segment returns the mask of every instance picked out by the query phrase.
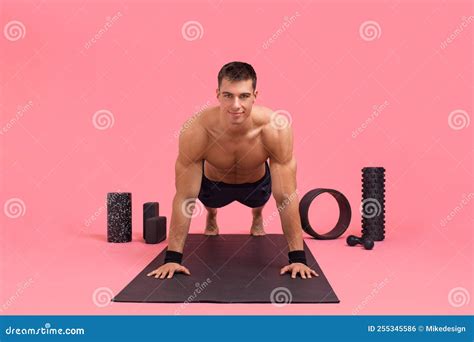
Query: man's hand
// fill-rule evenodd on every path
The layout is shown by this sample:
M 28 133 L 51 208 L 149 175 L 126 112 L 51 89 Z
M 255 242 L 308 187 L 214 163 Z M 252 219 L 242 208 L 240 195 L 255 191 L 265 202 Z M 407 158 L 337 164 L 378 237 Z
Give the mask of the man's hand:
M 167 263 L 162 265 L 153 271 L 147 274 L 147 276 L 151 276 L 155 275 L 155 278 L 165 279 L 166 278 L 172 278 L 175 272 L 176 273 L 183 273 L 189 275 L 190 275 L 190 271 L 185 267 L 180 264 L 176 263 L 169 262 Z
M 312 275 L 317 276 L 315 277 L 319 276 L 317 273 L 306 265 L 302 263 L 293 263 L 291 264 L 286 266 L 282 268 L 280 274 L 282 275 L 288 272 L 289 274 L 291 271 L 291 278 L 296 278 L 296 275 L 299 273 L 303 279 L 310 278 L 312 278 Z

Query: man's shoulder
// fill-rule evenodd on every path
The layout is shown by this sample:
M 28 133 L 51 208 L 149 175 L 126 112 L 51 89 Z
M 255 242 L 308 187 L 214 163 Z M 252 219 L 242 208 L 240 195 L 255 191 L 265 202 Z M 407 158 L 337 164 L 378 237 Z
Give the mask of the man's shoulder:
M 287 159 L 287 157 L 291 155 L 293 140 L 291 124 L 291 118 L 287 115 L 287 112 L 280 111 L 276 111 L 266 107 L 262 107 L 261 110 L 262 116 L 266 119 L 262 129 L 262 141 L 272 156 L 276 157 L 279 159 Z
M 259 105 L 254 105 L 252 109 L 252 112 L 254 112 L 254 120 L 258 122 L 259 124 L 264 125 L 268 124 L 270 121 L 271 115 L 273 111 L 273 110 L 267 107 Z
M 211 108 L 206 108 L 195 113 L 191 116 L 187 118 L 180 128 L 179 135 L 180 147 L 190 148 L 190 145 L 194 145 L 194 148 L 204 148 L 207 143 L 207 131 L 206 129 L 209 125 L 208 121 L 210 118 L 209 113 Z
M 291 127 L 291 118 L 288 112 L 279 110 L 275 111 L 267 107 L 262 107 L 260 110 L 260 115 L 263 122 L 263 126 L 262 133 L 265 138 L 270 142 L 277 140 L 281 141 L 286 139 L 290 137 L 292 132 Z

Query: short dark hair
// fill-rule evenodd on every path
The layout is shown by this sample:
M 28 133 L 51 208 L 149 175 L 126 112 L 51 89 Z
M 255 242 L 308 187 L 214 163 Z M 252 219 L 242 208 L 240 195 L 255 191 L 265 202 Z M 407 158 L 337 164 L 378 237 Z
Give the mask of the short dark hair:
M 244 62 L 235 61 L 226 64 L 222 67 L 218 74 L 218 87 L 219 89 L 223 78 L 228 78 L 231 82 L 251 79 L 252 81 L 253 90 L 257 89 L 256 88 L 257 78 L 256 73 L 253 67 L 249 64 Z

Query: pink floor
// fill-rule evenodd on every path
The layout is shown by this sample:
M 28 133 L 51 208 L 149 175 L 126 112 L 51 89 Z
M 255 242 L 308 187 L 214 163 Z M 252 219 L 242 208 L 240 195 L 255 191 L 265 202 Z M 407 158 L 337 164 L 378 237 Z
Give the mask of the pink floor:
M 0 13 L 0 147 L 0 205 L 0 314 L 176 314 L 299 314 L 309 315 L 332 314 L 473 314 L 473 169 L 472 42 L 474 38 L 471 1 L 417 1 L 343 2 L 299 1 L 259 2 L 243 9 L 241 1 L 198 1 L 187 4 L 125 1 L 2 1 Z M 111 297 L 121 291 L 166 245 L 147 245 L 141 241 L 141 204 L 150 201 L 160 201 L 161 214 L 170 218 L 174 186 L 174 164 L 178 149 L 177 133 L 184 121 L 205 104 L 215 105 L 216 74 L 222 65 L 233 60 L 247 61 L 256 68 L 260 93 L 257 104 L 291 112 L 300 195 L 314 188 L 334 188 L 345 194 L 352 206 L 353 218 L 347 233 L 336 241 L 305 239 L 339 298 L 341 304 L 289 305 L 279 307 L 269 304 L 242 305 L 204 304 L 153 304 L 109 303 Z M 386 238 L 371 251 L 345 246 L 345 236 L 360 233 L 361 167 L 383 165 L 386 169 Z M 125 244 L 106 243 L 106 193 L 120 190 L 133 192 L 133 242 Z M 217 214 L 222 233 L 248 233 L 251 222 L 250 210 L 234 202 Z M 312 204 L 310 219 L 320 233 L 331 228 L 337 220 L 335 201 L 324 195 Z M 203 36 L 191 41 L 182 36 L 183 23 L 198 21 L 203 29 Z M 375 39 L 361 35 L 361 23 L 376 21 L 380 28 Z M 93 115 L 104 108 L 109 112 L 110 126 L 98 128 Z M 191 233 L 203 232 L 205 218 L 203 214 L 192 220 Z M 270 233 L 281 233 L 279 218 L 272 220 L 266 229 Z M 89 43 L 112 17 L 118 18 L 93 44 Z M 273 197 L 262 213 L 268 219 L 276 209 Z M 5 33 L 7 23 L 17 26 L 21 34 Z M 372 111 L 386 104 L 374 119 Z
M 17 249 L 6 243 L 2 265 L 2 273 L 9 281 L 2 284 L 2 294 L 5 294 L 3 314 L 157 314 L 161 315 L 188 314 L 282 314 L 349 314 L 472 314 L 472 302 L 458 307 L 452 305 L 453 301 L 462 304 L 466 299 L 448 299 L 448 293 L 457 285 L 470 286 L 472 277 L 472 240 L 453 239 L 446 233 L 421 220 L 407 219 L 387 224 L 387 240 L 376 244 L 372 251 L 346 246 L 343 239 L 328 241 L 317 241 L 307 237 L 306 241 L 340 299 L 341 304 L 294 304 L 278 307 L 271 304 L 203 304 L 193 303 L 184 307 L 180 304 L 130 303 L 107 303 L 111 296 L 121 290 L 166 245 L 148 245 L 140 241 L 140 234 L 135 233 L 133 242 L 125 244 L 110 244 L 105 241 L 104 226 L 98 224 L 90 231 L 76 229 L 73 234 L 65 235 L 59 242 L 49 240 L 36 230 L 29 238 L 29 242 Z M 233 229 L 234 233 L 246 233 L 246 229 Z M 43 229 L 53 224 L 49 222 Z M 454 224 L 449 229 L 456 230 Z M 432 196 L 441 195 L 435 192 Z M 462 291 L 458 295 L 465 296 Z

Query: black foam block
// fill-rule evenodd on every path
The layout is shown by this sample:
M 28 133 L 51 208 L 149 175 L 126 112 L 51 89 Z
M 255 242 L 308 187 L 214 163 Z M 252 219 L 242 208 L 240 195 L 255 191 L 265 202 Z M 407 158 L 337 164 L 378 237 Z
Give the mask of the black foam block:
M 151 244 L 155 244 L 165 240 L 166 238 L 166 221 L 167 223 L 166 217 L 162 216 L 157 217 L 153 217 L 146 220 L 145 227 L 145 239 L 146 243 Z
M 145 224 L 147 219 L 160 216 L 159 215 L 159 203 L 157 202 L 147 202 L 143 204 L 143 237 L 145 240 Z
M 283 235 L 273 234 L 258 237 L 240 234 L 231 234 L 212 236 L 207 236 L 200 234 L 189 234 L 184 248 L 182 264 L 190 269 L 191 276 L 180 273 L 169 279 L 157 279 L 147 274 L 163 264 L 165 253 L 164 250 L 144 268 L 112 301 L 119 302 L 175 302 L 252 303 L 272 303 L 277 306 L 292 303 L 339 303 L 338 298 L 305 242 L 304 246 L 308 265 L 320 275 L 311 279 L 293 278 L 288 274 L 280 275 L 280 269 L 288 264 L 288 252 L 286 239 Z

